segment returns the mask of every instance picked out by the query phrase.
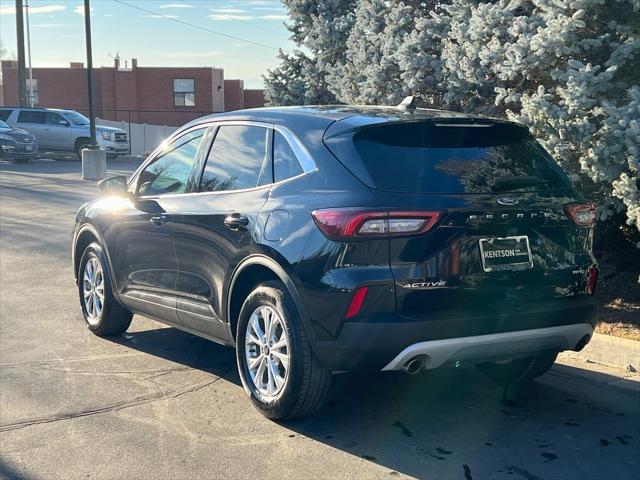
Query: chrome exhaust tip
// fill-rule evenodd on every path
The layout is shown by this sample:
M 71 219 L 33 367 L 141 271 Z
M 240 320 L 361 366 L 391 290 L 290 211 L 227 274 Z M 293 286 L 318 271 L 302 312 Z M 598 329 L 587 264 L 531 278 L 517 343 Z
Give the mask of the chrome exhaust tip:
M 414 375 L 420 372 L 425 366 L 425 356 L 416 356 L 407 361 L 402 367 L 402 371 L 410 375 Z

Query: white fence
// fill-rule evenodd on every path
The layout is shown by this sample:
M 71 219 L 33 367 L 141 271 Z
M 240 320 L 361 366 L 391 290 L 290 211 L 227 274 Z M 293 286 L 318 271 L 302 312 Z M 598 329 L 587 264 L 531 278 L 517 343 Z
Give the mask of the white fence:
M 151 152 L 166 138 L 179 127 L 164 126 L 144 124 L 128 123 L 124 121 L 114 121 L 97 118 L 95 122 L 99 125 L 121 128 L 127 132 L 130 139 L 131 149 L 131 155 L 139 155 L 144 156 Z

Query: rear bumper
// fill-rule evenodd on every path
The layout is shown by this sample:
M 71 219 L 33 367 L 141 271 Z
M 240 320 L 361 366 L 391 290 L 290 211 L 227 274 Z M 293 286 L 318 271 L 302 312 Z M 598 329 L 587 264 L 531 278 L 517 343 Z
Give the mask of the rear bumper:
M 575 324 L 521 331 L 421 342 L 408 346 L 381 370 L 401 370 L 411 359 L 419 358 L 426 369 L 434 369 L 446 364 L 453 364 L 459 362 L 472 362 L 528 356 L 547 351 L 559 351 L 575 349 L 577 345 L 585 346 L 593 333 L 593 326 L 588 323 Z
M 317 357 L 324 365 L 335 370 L 392 370 L 401 368 L 411 354 L 427 356 L 427 368 L 436 368 L 444 364 L 465 361 L 469 362 L 531 355 L 548 351 L 574 350 L 585 335 L 591 336 L 597 324 L 597 301 L 592 297 L 585 296 L 568 301 L 560 301 L 519 312 L 507 312 L 497 315 L 410 321 L 394 314 L 374 321 L 346 322 L 336 340 L 329 341 L 313 341 L 313 349 Z

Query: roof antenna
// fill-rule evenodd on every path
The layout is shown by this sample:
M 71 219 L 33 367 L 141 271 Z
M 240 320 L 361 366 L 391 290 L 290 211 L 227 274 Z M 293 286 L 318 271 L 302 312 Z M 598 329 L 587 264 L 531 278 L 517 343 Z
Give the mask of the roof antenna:
M 414 96 L 408 96 L 404 98 L 404 99 L 401 103 L 397 105 L 397 108 L 402 109 L 409 110 L 409 109 L 413 110 L 416 109 L 415 100 Z

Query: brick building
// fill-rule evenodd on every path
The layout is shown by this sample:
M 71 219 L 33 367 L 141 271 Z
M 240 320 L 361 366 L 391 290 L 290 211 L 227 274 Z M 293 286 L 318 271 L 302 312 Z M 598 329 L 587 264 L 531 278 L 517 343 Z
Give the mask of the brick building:
M 226 110 L 233 110 L 260 107 L 265 105 L 264 91 L 260 89 L 244 89 L 244 80 L 231 79 L 229 80 L 224 80 L 225 100 L 225 106 Z
M 101 118 L 151 124 L 180 125 L 201 115 L 244 108 L 264 106 L 264 95 L 262 90 L 245 89 L 243 80 L 224 80 L 224 69 L 207 67 L 138 67 L 136 59 L 132 59 L 130 66 L 124 66 L 116 59 L 113 67 L 94 68 L 95 113 Z M 68 68 L 33 68 L 34 100 L 36 106 L 54 108 L 72 108 L 87 114 L 88 104 L 86 70 L 82 63 L 72 62 Z M 3 92 L 0 96 L 0 105 L 18 105 L 17 61 L 2 61 Z

